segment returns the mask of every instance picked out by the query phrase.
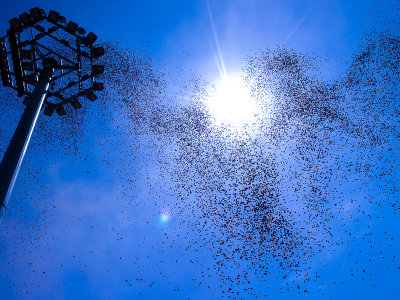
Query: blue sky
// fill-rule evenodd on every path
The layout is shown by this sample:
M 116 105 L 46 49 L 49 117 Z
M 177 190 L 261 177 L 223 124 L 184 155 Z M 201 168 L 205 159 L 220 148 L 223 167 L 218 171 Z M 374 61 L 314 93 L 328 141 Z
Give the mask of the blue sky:
M 359 39 L 363 28 L 378 7 L 374 1 L 320 1 L 209 1 L 209 6 L 223 53 L 227 60 L 227 64 L 236 67 L 238 58 L 266 45 L 286 45 L 304 51 L 320 54 L 347 57 Z M 215 43 L 210 22 L 206 1 L 142 1 L 138 2 L 120 1 L 117 6 L 111 2 L 87 1 L 83 2 L 55 3 L 22 1 L 17 3 L 9 2 L 1 14 L 3 20 L 8 20 L 35 4 L 44 8 L 62 11 L 64 15 L 95 31 L 104 40 L 121 40 L 133 45 L 148 46 L 154 58 L 169 61 L 174 57 L 187 52 L 197 61 L 209 61 L 215 50 Z M 380 6 L 390 6 L 390 0 Z M 9 25 L 4 21 L 4 29 Z M 208 64 L 213 64 L 212 59 Z
M 4 299 L 216 299 L 221 298 L 221 276 L 211 271 L 215 262 L 209 249 L 192 245 L 196 239 L 213 237 L 186 230 L 174 207 L 178 195 L 174 194 L 173 184 L 160 175 L 157 152 L 150 145 L 154 138 L 150 136 L 136 137 L 129 129 L 129 117 L 107 111 L 114 122 L 103 124 L 90 117 L 84 119 L 85 131 L 73 146 L 68 137 L 60 138 L 60 132 L 74 129 L 57 119 L 49 126 L 47 121 L 39 121 L 14 190 L 7 218 L 0 228 L 0 293 Z M 328 60 L 321 74 L 329 80 L 344 72 L 353 52 L 358 49 L 364 32 L 378 28 L 377 21 L 396 18 L 396 1 L 331 1 L 327 0 L 301 1 L 286 0 L 282 1 L 114 1 L 21 1 L 15 2 L 6 0 L 0 13 L 0 32 L 5 33 L 8 27 L 8 20 L 35 6 L 48 10 L 53 9 L 98 35 L 101 41 L 117 41 L 126 47 L 147 49 L 153 63 L 165 72 L 169 92 L 173 93 L 193 70 L 210 85 L 217 82 L 220 76 L 218 65 L 224 64 L 228 73 L 240 70 L 247 57 L 266 47 L 283 46 Z M 317 255 L 311 266 L 319 278 L 301 286 L 309 291 L 299 295 L 296 288 L 279 292 L 280 283 L 269 277 L 265 283 L 254 283 L 254 288 L 268 294 L 270 299 L 288 298 L 293 299 L 396 299 L 399 291 L 397 286 L 400 264 L 396 257 L 399 251 L 398 215 L 389 207 L 361 202 L 369 188 L 351 183 L 340 187 L 346 197 L 358 199 L 373 218 L 356 213 L 356 208 L 349 207 L 343 217 L 349 221 L 349 231 L 356 236 L 352 241 L 338 246 L 332 255 Z M 3 150 L 18 121 L 2 112 L 1 146 Z M 16 98 L 4 97 L 10 104 L 3 100 L 4 110 L 11 110 L 17 117 L 23 108 L 15 105 Z M 90 103 L 89 113 L 98 114 L 100 102 Z M 168 96 L 170 100 L 179 104 L 181 100 Z M 171 215 L 168 221 L 162 218 L 163 214 Z M 353 212 L 358 222 L 351 222 Z M 373 192 L 380 200 L 379 189 Z M 389 198 L 397 195 L 388 193 Z

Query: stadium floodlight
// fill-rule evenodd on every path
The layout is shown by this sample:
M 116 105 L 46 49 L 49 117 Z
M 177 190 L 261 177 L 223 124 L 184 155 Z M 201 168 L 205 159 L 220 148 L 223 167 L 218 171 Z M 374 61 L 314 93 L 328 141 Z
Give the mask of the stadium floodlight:
M 66 18 L 63 16 L 59 16 L 58 21 L 58 22 L 62 23 L 66 23 Z
M 37 75 L 35 74 L 28 74 L 30 75 L 25 75 L 23 78 L 23 80 L 26 84 L 35 85 L 37 81 Z
M 104 73 L 104 66 L 96 65 L 94 60 L 104 54 L 104 48 L 92 46 L 98 37 L 92 31 L 85 37 L 76 35 L 76 31 L 83 36 L 87 32 L 71 20 L 64 26 L 66 19 L 57 12 L 51 10 L 48 14 L 43 10 L 36 7 L 31 9 L 29 13 L 24 13 L 9 21 L 10 27 L 6 37 L 0 39 L 0 66 L 2 85 L 10 87 L 17 91 L 19 97 L 25 97 L 22 102 L 26 107 L 0 164 L 0 218 L 4 213 L 9 199 L 21 164 L 38 117 L 43 107 L 43 114 L 50 117 L 54 115 L 54 111 L 60 116 L 66 115 L 71 109 L 67 104 L 71 105 L 73 109 L 80 109 L 82 105 L 78 98 L 84 96 L 91 101 L 98 99 L 93 90 L 100 91 L 104 89 L 104 83 L 93 82 L 96 75 Z
M 47 18 L 49 22 L 53 23 L 57 23 L 59 19 L 60 15 L 59 13 L 52 10 L 50 10 L 50 11 Z
M 70 101 L 71 105 L 74 109 L 78 109 L 82 107 L 81 103 L 76 99 L 73 99 L 71 102 Z
M 79 28 L 78 26 L 77 31 L 80 35 L 85 35 L 86 34 L 86 30 L 84 28 L 80 27 Z
M 54 111 L 54 108 L 50 106 L 46 106 L 44 110 L 44 115 L 51 117 Z
M 61 105 L 57 105 L 55 109 L 57 114 L 60 116 L 62 116 L 66 115 L 66 112 L 63 106 Z
M 85 95 L 89 100 L 93 102 L 94 101 L 98 99 L 97 95 L 92 92 L 93 91 L 88 91 Z
M 97 91 L 101 91 L 104 90 L 104 83 L 97 82 L 93 82 L 93 90 Z
M 10 25 L 10 30 L 18 30 L 20 27 L 20 20 L 19 22 L 18 18 L 14 18 L 9 21 Z
M 92 32 L 91 32 L 84 38 L 83 43 L 88 46 L 94 45 L 92 44 L 97 40 L 97 36 Z
M 38 7 L 36 7 L 31 9 L 30 10 L 30 15 L 32 19 L 34 22 L 37 21 L 41 21 L 43 19 L 43 15 L 41 11 Z
M 18 46 L 18 33 L 13 30 L 10 29 L 8 32 L 9 42 L 13 64 L 18 94 L 19 97 L 23 96 L 26 91 L 26 87 L 23 81 L 24 71 L 23 72 L 22 67 Z
M 92 69 L 92 73 L 95 77 L 96 76 L 100 74 L 104 73 L 104 66 L 102 65 L 93 65 Z
M 34 63 L 32 62 L 22 62 L 22 69 L 25 71 L 34 71 Z
M 6 43 L 2 38 L 0 41 L 0 69 L 2 82 L 4 86 L 8 86 L 8 87 L 12 86 L 12 82 L 10 66 L 8 60 Z
M 105 53 L 105 51 L 103 47 L 93 47 L 91 51 L 93 58 L 98 58 L 104 55 Z
M 32 51 L 23 49 L 20 49 L 20 55 L 21 59 L 26 59 L 31 60 L 32 58 Z
M 21 14 L 19 17 L 19 19 L 24 26 L 29 26 L 30 22 L 31 22 L 31 18 L 29 14 L 25 12 L 26 13 Z
M 78 26 L 75 22 L 69 21 L 66 26 L 65 29 L 66 27 L 66 31 L 72 34 L 74 34 L 78 28 Z

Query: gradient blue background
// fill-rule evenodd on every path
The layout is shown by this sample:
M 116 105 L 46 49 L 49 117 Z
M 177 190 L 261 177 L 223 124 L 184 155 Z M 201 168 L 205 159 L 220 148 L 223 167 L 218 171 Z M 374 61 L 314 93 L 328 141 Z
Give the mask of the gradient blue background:
M 105 138 L 103 147 L 79 149 L 81 159 L 72 163 L 73 155 L 65 155 L 63 160 L 41 156 L 40 149 L 47 146 L 35 142 L 36 132 L 27 155 L 30 166 L 25 163 L 21 171 L 9 209 L 21 210 L 7 219 L 0 229 L 0 299 L 31 298 L 36 299 L 218 299 L 221 295 L 191 281 L 213 260 L 207 252 L 195 253 L 185 250 L 189 239 L 181 234 L 177 220 L 171 219 L 166 224 L 160 223 L 160 212 L 168 201 L 168 195 L 161 199 L 163 185 L 149 162 L 144 162 L 140 157 L 151 158 L 152 154 L 141 148 L 135 160 L 124 165 L 124 159 L 128 152 L 122 148 L 111 155 L 113 162 L 119 162 L 116 172 L 110 172 L 107 165 L 99 162 L 109 149 L 136 144 L 135 137 L 112 128 L 114 140 L 108 140 L 107 135 L 85 136 L 86 146 Z M 396 1 L 288 1 L 252 1 L 208 1 L 218 40 L 228 72 L 238 70 L 245 56 L 267 46 L 281 45 L 329 59 L 329 71 L 323 74 L 330 78 L 344 71 L 346 63 L 360 42 L 363 32 L 373 27 L 377 19 L 394 18 Z M 206 1 L 2 1 L 0 16 L 0 32 L 5 33 L 8 27 L 8 20 L 35 6 L 48 10 L 53 9 L 98 35 L 102 41 L 116 40 L 129 47 L 147 48 L 154 61 L 164 66 L 171 78 L 178 74 L 176 66 L 194 67 L 210 83 L 219 76 L 216 59 L 218 45 L 214 37 Z M 360 237 L 351 246 L 342 245 L 326 260 L 325 267 L 314 265 L 321 279 L 306 286 L 310 293 L 298 295 L 296 290 L 283 293 L 264 288 L 270 299 L 400 299 L 400 262 L 391 258 L 399 253 L 399 219 L 392 209 L 378 209 L 369 211 L 374 218 L 364 220 L 359 228 L 352 228 Z M 1 121 L 5 124 L 2 145 L 6 145 L 18 118 L 7 118 L 3 113 Z M 135 188 L 127 187 L 126 177 L 130 167 L 141 171 L 142 176 L 134 175 L 136 183 Z M 373 251 L 367 240 L 361 240 L 366 225 L 372 227 Z M 154 185 L 150 191 L 145 181 L 146 176 L 155 176 Z M 209 285 L 218 289 L 218 276 L 209 279 Z M 357 273 L 352 276 L 353 270 L 362 270 L 364 266 L 370 276 Z M 98 129 L 94 126 L 86 130 L 98 133 Z M 197 257 L 201 258 L 201 263 L 192 263 Z

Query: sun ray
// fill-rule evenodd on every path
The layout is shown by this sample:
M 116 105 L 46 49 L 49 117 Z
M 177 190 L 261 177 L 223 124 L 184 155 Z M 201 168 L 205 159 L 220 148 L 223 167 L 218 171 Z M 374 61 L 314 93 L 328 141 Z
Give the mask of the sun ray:
M 220 45 L 219 40 L 215 26 L 212 13 L 211 10 L 208 0 L 206 0 L 206 4 L 211 27 L 215 44 L 216 49 L 217 51 L 217 55 L 215 58 L 217 66 L 218 69 L 221 77 L 223 78 L 227 76 L 227 74 L 225 64 L 222 53 Z

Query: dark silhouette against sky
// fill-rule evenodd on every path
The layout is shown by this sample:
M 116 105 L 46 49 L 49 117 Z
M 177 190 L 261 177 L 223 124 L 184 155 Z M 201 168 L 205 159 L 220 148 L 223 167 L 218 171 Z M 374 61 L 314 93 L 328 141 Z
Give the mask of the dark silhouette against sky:
M 398 216 L 399 94 L 399 8 L 395 1 L 310 1 L 213 1 L 77 2 L 55 3 L 48 1 L 7 2 L 0 14 L 0 30 L 5 33 L 10 19 L 35 6 L 58 11 L 99 36 L 107 54 L 102 59 L 106 88 L 97 101 L 76 111 L 69 108 L 66 116 L 40 117 L 25 158 L 6 217 L 0 228 L 1 255 L 0 290 L 5 299 L 33 298 L 50 299 L 219 299 L 224 297 L 282 299 L 394 299 L 397 295 L 397 282 L 400 277 Z M 4 152 L 24 107 L 21 100 L 9 90 L 0 88 L 1 109 L 0 152 Z

